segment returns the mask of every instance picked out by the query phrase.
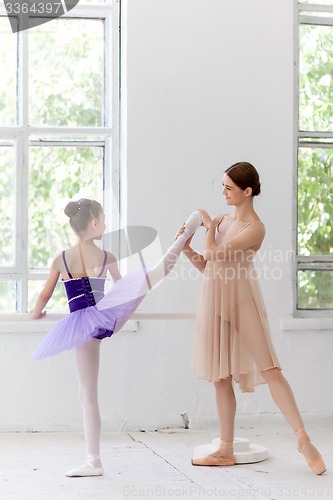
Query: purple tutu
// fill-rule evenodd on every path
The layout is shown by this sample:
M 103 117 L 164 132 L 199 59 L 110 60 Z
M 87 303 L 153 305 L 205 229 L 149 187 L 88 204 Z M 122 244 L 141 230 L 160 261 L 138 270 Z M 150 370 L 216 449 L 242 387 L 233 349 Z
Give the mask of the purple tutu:
M 129 273 L 117 281 L 107 293 L 103 294 L 105 279 L 100 277 L 71 279 L 64 282 L 69 301 L 70 313 L 53 327 L 32 354 L 32 358 L 39 359 L 49 357 L 83 344 L 94 338 L 102 339 L 110 336 L 121 329 L 139 305 L 150 289 L 146 272 L 143 268 Z
M 188 238 L 202 224 L 202 218 L 199 212 L 194 212 L 185 223 L 185 230 L 175 241 L 156 265 L 148 269 L 144 266 L 129 273 L 117 281 L 111 289 L 104 295 L 105 278 L 103 276 L 107 259 L 107 252 L 104 251 L 104 262 L 99 275 L 95 277 L 89 277 L 73 278 L 67 264 L 65 251 L 61 252 L 65 268 L 70 279 L 64 281 L 70 310 L 70 314 L 59 322 L 46 336 L 33 353 L 33 357 L 38 359 L 54 355 L 85 343 L 93 338 L 102 339 L 110 336 L 121 329 L 139 305 L 148 292 L 155 286 L 160 283 L 173 268 Z M 82 253 L 80 253 L 82 264 L 83 274 L 86 274 Z

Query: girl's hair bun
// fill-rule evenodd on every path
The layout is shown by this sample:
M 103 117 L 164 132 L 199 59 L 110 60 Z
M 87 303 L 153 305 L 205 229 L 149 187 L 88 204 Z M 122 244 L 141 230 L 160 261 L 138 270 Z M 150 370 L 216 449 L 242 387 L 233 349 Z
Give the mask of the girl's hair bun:
M 103 208 L 101 204 L 95 200 L 84 198 L 82 198 L 77 201 L 70 201 L 66 206 L 64 210 L 65 214 L 69 217 L 69 222 L 71 226 L 75 233 L 79 235 L 86 230 L 89 223 L 92 219 L 97 219 L 103 211 Z
M 80 207 L 78 202 L 76 201 L 70 201 L 66 206 L 64 210 L 65 214 L 70 218 L 76 215 L 79 210 Z

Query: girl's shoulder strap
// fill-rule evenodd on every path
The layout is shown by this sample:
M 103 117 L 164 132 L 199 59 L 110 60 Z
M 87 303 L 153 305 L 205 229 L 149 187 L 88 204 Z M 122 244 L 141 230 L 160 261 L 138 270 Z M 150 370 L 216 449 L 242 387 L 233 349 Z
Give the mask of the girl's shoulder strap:
M 104 259 L 102 267 L 100 272 L 98 276 L 99 277 L 101 277 L 105 269 L 106 264 L 108 255 L 107 254 L 107 253 L 104 249 Z
M 84 261 L 83 256 L 81 245 L 79 242 L 79 250 L 80 258 L 82 266 L 83 276 L 86 277 L 87 277 L 87 272 L 86 270 Z
M 73 279 L 72 275 L 69 270 L 69 269 L 65 255 L 65 250 L 63 250 L 62 253 L 62 259 L 67 273 L 70 279 Z

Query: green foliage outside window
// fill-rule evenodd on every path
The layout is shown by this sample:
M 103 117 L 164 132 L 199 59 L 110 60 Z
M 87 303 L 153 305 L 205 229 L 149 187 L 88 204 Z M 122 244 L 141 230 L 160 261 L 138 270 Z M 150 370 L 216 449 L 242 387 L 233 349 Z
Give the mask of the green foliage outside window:
M 15 210 L 14 187 L 15 189 L 15 184 L 13 172 L 14 158 L 14 147 L 6 146 L 0 144 L 0 208 L 2 232 L 1 236 L 0 257 L 0 266 L 14 266 L 14 222 L 13 224 Z
M 300 39 L 299 43 L 300 47 L 300 84 L 299 95 L 300 119 L 299 126 L 301 131 L 333 131 L 333 86 L 332 82 L 333 76 L 333 28 L 326 26 L 316 26 L 302 25 L 300 28 Z
M 298 309 L 333 309 L 333 265 L 320 262 L 320 256 L 326 256 L 333 255 L 333 149 L 331 139 L 324 138 L 320 141 L 326 143 L 327 147 L 320 144 L 306 147 L 306 138 L 298 151 L 298 209 L 297 234 L 298 256 L 319 256 L 314 270 L 314 264 L 309 263 L 308 269 L 298 270 Z M 300 29 L 299 90 L 299 130 L 307 132 L 333 132 L 333 27 L 327 26 L 301 25 Z M 333 1 L 321 2 L 306 2 L 333 5 Z M 319 142 L 319 139 L 312 139 L 312 142 Z
M 298 171 L 298 243 L 298 254 L 307 256 L 314 255 L 326 255 L 333 254 L 332 210 L 333 204 L 333 191 L 332 187 L 333 173 L 333 150 L 329 149 L 305 148 L 299 148 Z
M 15 58 L 17 43 L 17 38 L 12 33 L 7 17 L 0 17 L 0 68 L 1 72 L 0 85 L 0 126 L 11 126 L 15 124 L 16 120 L 16 63 Z
M 29 125 L 41 127 L 104 127 L 104 22 L 100 19 L 67 19 L 62 18 L 29 30 Z M 63 210 L 68 201 L 82 197 L 93 198 L 103 203 L 104 171 L 104 145 L 85 144 L 86 141 L 103 141 L 101 134 L 79 135 L 66 132 L 65 128 L 56 135 L 35 135 L 29 139 L 35 141 L 29 148 L 28 191 L 28 268 L 37 274 L 28 284 L 29 309 L 33 305 L 44 282 L 38 278 L 38 273 L 46 271 L 56 253 L 74 243 L 75 238 Z M 0 259 L 0 266 L 15 265 L 15 203 L 16 193 L 15 164 L 15 148 L 0 142 L 0 206 L 3 225 Z M 0 69 L 2 77 L 0 81 L 0 126 L 16 126 L 16 109 L 19 103 L 16 91 L 17 52 L 16 47 L 17 34 L 12 34 L 7 18 L 0 18 Z M 14 312 L 16 308 L 16 281 L 0 280 L 0 295 L 3 312 Z M 49 311 L 67 310 L 63 287 L 60 282 L 48 307 Z M 17 233 L 20 238 L 20 227 Z
M 59 19 L 30 30 L 29 37 L 29 120 L 31 125 L 68 126 L 103 126 L 104 52 L 104 26 L 103 21 L 94 19 Z

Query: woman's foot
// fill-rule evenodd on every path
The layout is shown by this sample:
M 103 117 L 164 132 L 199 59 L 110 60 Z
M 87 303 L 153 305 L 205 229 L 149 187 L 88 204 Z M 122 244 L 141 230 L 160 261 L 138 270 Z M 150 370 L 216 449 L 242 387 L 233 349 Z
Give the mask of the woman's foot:
M 233 443 L 224 441 L 221 440 L 219 449 L 215 452 L 204 457 L 200 458 L 192 458 L 192 465 L 201 466 L 231 466 L 235 465 L 235 458 L 233 452 Z
M 98 476 L 102 476 L 104 472 L 100 459 L 99 455 L 87 455 L 86 462 L 82 465 L 67 472 L 64 474 L 68 477 L 83 477 Z
M 302 453 L 308 465 L 313 472 L 319 475 L 323 474 L 326 470 L 325 464 L 321 455 L 314 445 L 310 441 L 309 437 L 303 428 L 295 431 L 297 437 L 297 441 L 298 451 Z

